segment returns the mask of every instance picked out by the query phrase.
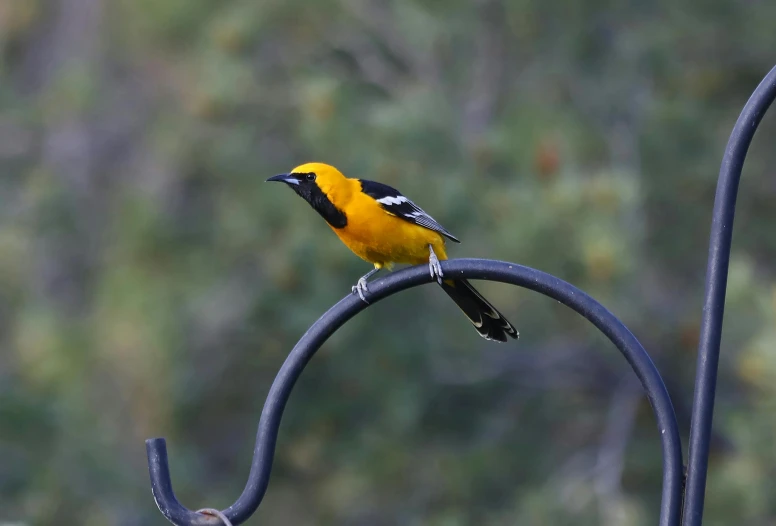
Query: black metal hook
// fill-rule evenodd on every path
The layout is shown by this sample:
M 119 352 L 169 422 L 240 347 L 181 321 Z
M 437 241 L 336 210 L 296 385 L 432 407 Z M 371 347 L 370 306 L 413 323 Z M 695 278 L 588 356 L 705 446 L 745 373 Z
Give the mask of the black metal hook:
M 497 281 L 524 287 L 558 300 L 583 316 L 608 337 L 623 354 L 642 383 L 657 419 L 663 454 L 663 483 L 659 526 L 676 526 L 680 521 L 683 470 L 681 445 L 677 422 L 670 398 L 657 369 L 639 342 L 620 321 L 593 298 L 571 285 L 547 273 L 512 263 L 478 259 L 455 259 L 441 263 L 446 276 Z M 271 387 L 260 418 L 252 464 L 247 484 L 239 499 L 222 513 L 235 525 L 244 523 L 258 508 L 268 486 L 281 417 L 293 387 L 301 372 L 317 350 L 339 327 L 368 306 L 356 296 L 348 295 L 323 315 L 303 336 L 288 356 Z M 153 496 L 161 512 L 176 525 L 217 525 L 222 521 L 211 515 L 205 515 L 189 510 L 179 503 L 174 494 L 170 477 L 165 440 L 157 437 L 146 441 Z M 370 283 L 370 305 L 397 292 L 431 281 L 427 266 L 421 265 L 396 272 Z
M 732 231 L 738 187 L 746 155 L 754 134 L 765 113 L 776 98 L 776 66 L 766 76 L 753 93 L 741 113 L 730 136 L 720 170 L 713 212 L 705 290 L 705 298 L 700 333 L 690 435 L 688 469 L 683 521 L 685 526 L 700 526 L 703 512 L 711 431 L 727 280 L 732 238 Z
M 764 114 L 776 98 L 776 67 L 763 80 L 745 106 L 730 137 L 721 167 L 713 214 L 706 282 L 706 290 L 700 338 L 691 427 L 687 484 L 685 495 L 683 525 L 700 526 L 702 517 L 724 305 L 737 190 L 745 157 L 754 134 Z M 591 297 L 554 276 L 519 265 L 487 260 L 468 259 L 443 262 L 443 269 L 451 276 L 499 281 L 524 287 L 557 299 L 584 316 L 608 337 L 624 355 L 642 382 L 657 418 L 663 452 L 663 488 L 659 526 L 679 525 L 682 493 L 682 470 L 681 447 L 676 419 L 668 394 L 657 370 L 642 346 L 621 322 Z M 257 509 L 267 489 L 281 416 L 294 384 L 311 357 L 333 332 L 367 306 L 354 296 L 348 296 L 323 315 L 306 333 L 291 352 L 274 381 L 261 415 L 249 480 L 242 494 L 232 506 L 221 513 L 234 524 L 241 524 Z M 146 440 L 153 495 L 159 508 L 170 521 L 178 525 L 216 525 L 223 522 L 216 517 L 188 510 L 177 501 L 172 488 L 164 438 Z M 424 265 L 404 270 L 375 281 L 371 288 L 373 302 L 405 289 L 431 281 Z

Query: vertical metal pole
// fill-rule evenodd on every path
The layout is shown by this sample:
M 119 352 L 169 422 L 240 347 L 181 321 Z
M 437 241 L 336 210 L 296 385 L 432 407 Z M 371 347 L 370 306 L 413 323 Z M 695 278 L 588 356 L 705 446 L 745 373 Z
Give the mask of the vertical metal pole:
M 700 333 L 690 435 L 688 467 L 684 504 L 683 526 L 701 526 L 708 466 L 709 448 L 716 384 L 728 270 L 737 192 L 744 161 L 753 136 L 764 114 L 776 97 L 776 66 L 762 81 L 747 103 L 738 119 L 728 142 L 720 171 L 713 212 L 703 314 Z

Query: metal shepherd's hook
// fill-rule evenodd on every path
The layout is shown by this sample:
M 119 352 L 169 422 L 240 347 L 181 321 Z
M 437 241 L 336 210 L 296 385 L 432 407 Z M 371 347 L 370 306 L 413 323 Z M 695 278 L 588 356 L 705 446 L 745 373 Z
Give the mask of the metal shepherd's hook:
M 765 112 L 776 97 L 776 67 L 758 87 L 746 105 L 732 133 L 722 165 L 714 207 L 704 309 L 699 349 L 690 441 L 688 473 L 684 503 L 684 526 L 697 526 L 701 524 L 707 470 L 709 445 L 728 266 L 737 189 L 745 156 L 754 133 Z M 658 424 L 663 456 L 663 485 L 659 526 L 678 526 L 681 520 L 683 469 L 680 438 L 675 414 L 667 391 L 657 369 L 639 342 L 617 318 L 590 296 L 554 276 L 517 264 L 481 259 L 455 259 L 441 263 L 446 275 L 503 282 L 530 289 L 560 301 L 586 318 L 610 339 L 625 357 L 639 378 L 653 409 Z M 322 316 L 305 334 L 290 353 L 272 385 L 261 415 L 250 473 L 245 489 L 233 505 L 222 511 L 206 509 L 195 512 L 178 503 L 172 489 L 165 440 L 161 438 L 149 439 L 146 443 L 153 496 L 160 510 L 168 520 L 177 525 L 233 526 L 245 522 L 257 509 L 267 489 L 282 414 L 296 380 L 315 352 L 340 326 L 369 306 L 355 296 L 348 295 Z M 425 265 L 396 272 L 370 284 L 372 304 L 397 292 L 429 282 L 431 278 Z

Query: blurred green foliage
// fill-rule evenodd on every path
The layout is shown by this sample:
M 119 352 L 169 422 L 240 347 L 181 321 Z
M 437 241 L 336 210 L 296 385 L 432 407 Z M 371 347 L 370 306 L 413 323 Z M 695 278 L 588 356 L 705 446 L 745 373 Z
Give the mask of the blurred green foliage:
M 0 523 L 111 525 L 164 524 L 150 496 L 143 439 L 167 436 L 178 497 L 191 508 L 229 506 L 244 486 L 260 409 L 275 373 L 299 336 L 369 268 L 346 250 L 308 206 L 284 188 L 262 184 L 265 178 L 309 160 L 329 162 L 352 176 L 379 180 L 402 189 L 464 241 L 450 255 L 511 260 L 551 272 L 591 293 L 628 324 L 658 362 L 675 402 L 683 433 L 687 433 L 710 214 L 719 161 L 736 116 L 758 81 L 776 61 L 775 1 L 676 0 L 647 2 L 506 0 L 302 1 L 298 0 L 3 0 L 0 14 Z M 435 286 L 409 291 L 376 305 L 340 330 L 320 351 L 296 387 L 284 419 L 270 489 L 252 524 L 351 525 L 655 524 L 660 490 L 661 450 L 651 413 L 623 359 L 591 326 L 556 303 L 532 293 L 491 283 L 480 287 L 521 330 L 520 343 L 500 346 L 483 342 Z M 776 235 L 776 118 L 766 117 L 746 165 L 736 223 L 705 524 L 773 524 L 776 520 Z

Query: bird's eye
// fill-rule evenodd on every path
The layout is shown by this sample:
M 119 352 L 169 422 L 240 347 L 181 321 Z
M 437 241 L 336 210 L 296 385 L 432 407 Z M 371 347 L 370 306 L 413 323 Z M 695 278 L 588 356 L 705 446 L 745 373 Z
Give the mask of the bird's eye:
M 306 180 L 309 181 L 314 181 L 316 178 L 316 174 L 314 173 L 310 173 L 306 174 Z

